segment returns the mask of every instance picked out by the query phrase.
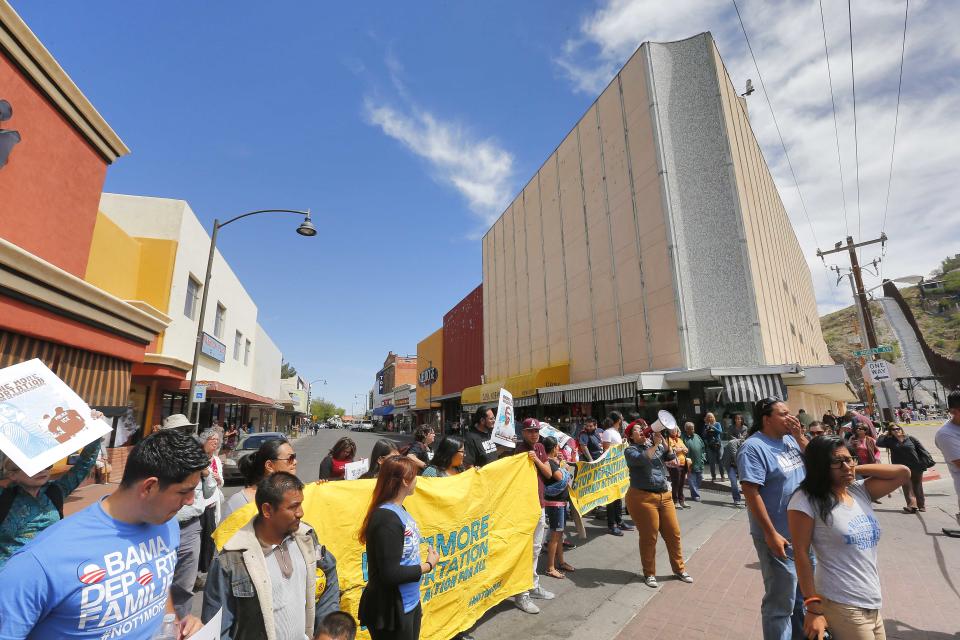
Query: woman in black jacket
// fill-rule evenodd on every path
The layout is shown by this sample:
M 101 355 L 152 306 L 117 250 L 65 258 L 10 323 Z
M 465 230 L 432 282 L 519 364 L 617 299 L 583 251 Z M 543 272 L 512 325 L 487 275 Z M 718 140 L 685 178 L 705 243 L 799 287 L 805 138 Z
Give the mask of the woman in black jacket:
M 418 470 L 413 461 L 406 457 L 392 456 L 383 461 L 368 511 L 360 530 L 359 541 L 367 546 L 368 580 L 360 599 L 358 616 L 361 623 L 367 627 L 373 640 L 415 640 L 419 637 L 422 612 L 420 604 L 420 581 L 423 575 L 433 570 L 439 558 L 432 546 L 428 550 L 426 561 L 420 562 L 420 534 L 416 523 L 402 505 L 403 501 L 415 491 Z
M 910 481 L 901 487 L 907 504 L 902 510 L 906 513 L 925 512 L 925 498 L 922 483 L 922 477 L 927 467 L 925 460 L 930 459 L 930 455 L 921 442 L 912 436 L 906 435 L 902 427 L 894 423 L 889 423 L 887 432 L 879 437 L 876 442 L 877 446 L 890 449 L 892 463 L 907 466 L 911 473 Z

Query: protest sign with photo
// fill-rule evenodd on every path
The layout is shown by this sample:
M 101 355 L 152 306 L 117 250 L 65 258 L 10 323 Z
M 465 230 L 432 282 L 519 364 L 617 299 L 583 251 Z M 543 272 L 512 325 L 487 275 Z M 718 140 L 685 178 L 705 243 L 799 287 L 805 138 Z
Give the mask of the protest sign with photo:
M 540 429 L 539 433 L 541 438 L 552 437 L 558 442 L 559 447 L 563 448 L 571 438 L 567 434 L 544 422 L 540 422 Z
M 93 419 L 90 407 L 37 358 L 0 369 L 0 449 L 29 476 L 34 475 L 93 441 L 111 432 L 111 426 L 101 419 Z
M 497 445 L 515 449 L 518 440 L 515 425 L 513 407 L 513 398 L 511 393 L 505 389 L 500 388 L 499 401 L 496 417 L 492 431 L 490 441 Z

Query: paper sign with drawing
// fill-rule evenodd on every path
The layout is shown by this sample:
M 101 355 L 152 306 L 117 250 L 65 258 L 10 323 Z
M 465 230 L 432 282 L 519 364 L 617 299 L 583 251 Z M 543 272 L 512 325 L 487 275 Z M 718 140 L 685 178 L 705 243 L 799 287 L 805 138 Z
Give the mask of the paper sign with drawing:
M 109 433 L 112 429 L 105 421 L 92 419 L 90 407 L 37 358 L 0 370 L 0 449 L 28 475 L 34 475 L 89 443 Z
M 500 392 L 497 414 L 491 435 L 490 441 L 498 445 L 515 449 L 517 440 L 516 429 L 514 422 L 513 405 L 513 401 L 512 394 L 505 389 L 501 389 Z

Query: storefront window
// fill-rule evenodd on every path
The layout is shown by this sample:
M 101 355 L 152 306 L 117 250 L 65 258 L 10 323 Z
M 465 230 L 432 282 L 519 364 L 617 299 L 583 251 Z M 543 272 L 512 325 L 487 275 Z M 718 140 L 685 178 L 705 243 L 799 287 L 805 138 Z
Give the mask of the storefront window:
M 676 391 L 659 391 L 657 392 L 644 392 L 639 394 L 638 399 L 638 412 L 643 419 L 649 423 L 657 420 L 657 415 L 659 411 L 664 410 L 670 412 L 678 420 L 682 419 L 678 412 L 678 400 Z
M 187 395 L 184 393 L 166 392 L 162 394 L 161 405 L 161 412 L 160 421 L 172 415 L 185 412 Z

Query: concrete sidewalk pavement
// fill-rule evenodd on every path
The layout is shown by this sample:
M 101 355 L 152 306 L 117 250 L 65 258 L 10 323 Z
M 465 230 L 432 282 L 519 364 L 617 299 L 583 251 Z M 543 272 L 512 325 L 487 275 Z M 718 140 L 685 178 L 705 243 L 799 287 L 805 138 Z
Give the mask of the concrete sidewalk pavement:
M 960 540 L 944 536 L 940 528 L 954 525 L 955 498 L 945 481 L 929 489 L 927 513 L 906 515 L 901 512 L 902 500 L 899 494 L 884 500 L 875 510 L 883 531 L 879 551 L 881 581 L 884 604 L 882 611 L 888 638 L 907 640 L 943 640 L 960 638 Z M 688 561 L 687 566 L 696 583 L 690 585 L 671 579 L 663 580 L 659 593 L 642 608 L 617 636 L 618 640 L 645 639 L 761 639 L 760 613 L 763 585 L 756 553 L 749 534 L 747 515 L 743 512 L 720 528 Z

